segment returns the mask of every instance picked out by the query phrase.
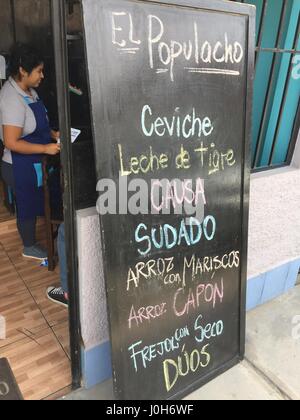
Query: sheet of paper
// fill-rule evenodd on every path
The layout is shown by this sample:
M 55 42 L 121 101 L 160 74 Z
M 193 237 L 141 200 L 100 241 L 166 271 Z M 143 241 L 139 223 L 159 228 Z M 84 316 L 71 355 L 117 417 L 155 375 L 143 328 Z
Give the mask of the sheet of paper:
M 75 129 L 76 128 L 71 128 L 71 140 L 73 144 L 81 133 L 81 130 Z
M 71 129 L 71 140 L 73 144 L 77 139 L 80 134 L 81 134 L 81 130 L 76 129 L 72 128 Z M 59 137 L 57 140 L 58 145 L 59 144 L 61 143 L 61 139 Z

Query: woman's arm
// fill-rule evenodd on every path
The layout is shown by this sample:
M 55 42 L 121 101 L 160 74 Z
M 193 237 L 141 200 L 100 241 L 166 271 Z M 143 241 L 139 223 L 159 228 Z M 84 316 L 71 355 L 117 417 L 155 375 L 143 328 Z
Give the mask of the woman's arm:
M 55 155 L 60 152 L 60 144 L 50 143 L 46 145 L 32 144 L 21 139 L 22 133 L 22 128 L 11 126 L 3 125 L 3 138 L 5 147 L 11 151 L 22 154 L 42 154 Z

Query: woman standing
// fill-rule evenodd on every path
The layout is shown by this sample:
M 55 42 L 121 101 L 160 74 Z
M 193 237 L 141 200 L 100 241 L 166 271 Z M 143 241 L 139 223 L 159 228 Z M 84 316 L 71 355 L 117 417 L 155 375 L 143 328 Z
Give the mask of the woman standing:
M 15 193 L 17 210 L 17 226 L 24 245 L 23 256 L 31 259 L 43 260 L 47 258 L 47 252 L 36 243 L 36 217 L 44 215 L 44 201 L 42 175 L 42 159 L 44 154 L 55 155 L 60 152 L 60 145 L 51 141 L 58 139 L 59 133 L 51 131 L 46 109 L 34 88 L 38 88 L 44 77 L 44 67 L 43 58 L 31 47 L 19 44 L 12 51 L 10 63 L 10 78 L 4 85 L 0 93 L 0 134 L 5 146 L 2 164 L 2 177 L 8 186 L 11 186 Z

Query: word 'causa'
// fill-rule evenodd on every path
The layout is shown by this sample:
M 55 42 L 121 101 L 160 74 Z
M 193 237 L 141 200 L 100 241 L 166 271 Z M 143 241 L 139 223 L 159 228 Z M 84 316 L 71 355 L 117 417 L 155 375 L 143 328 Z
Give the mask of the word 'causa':
M 210 42 L 207 40 L 201 40 L 199 35 L 201 28 L 198 23 L 194 21 L 191 25 L 190 30 L 184 33 L 190 33 L 190 39 L 180 40 L 171 39 L 167 37 L 165 24 L 161 18 L 155 15 L 149 15 L 145 26 L 147 31 L 146 35 L 149 64 L 150 69 L 156 68 L 157 75 L 169 72 L 171 81 L 174 82 L 174 69 L 176 62 L 180 59 L 188 65 L 190 62 L 198 67 L 185 67 L 184 69 L 191 73 L 222 74 L 233 76 L 239 76 L 240 72 L 237 70 L 211 67 L 207 67 L 207 63 L 216 66 L 222 63 L 234 65 L 241 63 L 244 57 L 244 51 L 242 45 L 238 42 L 234 40 L 229 40 L 228 34 L 224 32 L 224 37 L 214 42 Z M 121 12 L 113 12 L 111 16 L 112 34 L 112 42 L 121 54 L 128 54 L 135 55 L 143 46 L 142 39 L 138 39 L 134 24 L 134 19 L 131 13 Z M 206 65 L 206 67 L 199 67 L 202 64 Z

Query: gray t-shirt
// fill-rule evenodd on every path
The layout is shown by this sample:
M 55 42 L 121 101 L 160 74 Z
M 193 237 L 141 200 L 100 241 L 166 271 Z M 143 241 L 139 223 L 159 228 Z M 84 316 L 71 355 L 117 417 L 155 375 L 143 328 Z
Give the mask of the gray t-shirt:
M 36 129 L 36 122 L 34 114 L 30 107 L 29 108 L 28 103 L 34 103 L 39 99 L 36 91 L 31 88 L 31 93 L 32 97 L 28 96 L 11 77 L 4 85 L 0 92 L 0 139 L 3 140 L 3 125 L 8 125 L 23 128 L 22 137 L 32 134 Z M 3 162 L 12 163 L 12 159 L 11 152 L 5 148 L 3 158 Z

